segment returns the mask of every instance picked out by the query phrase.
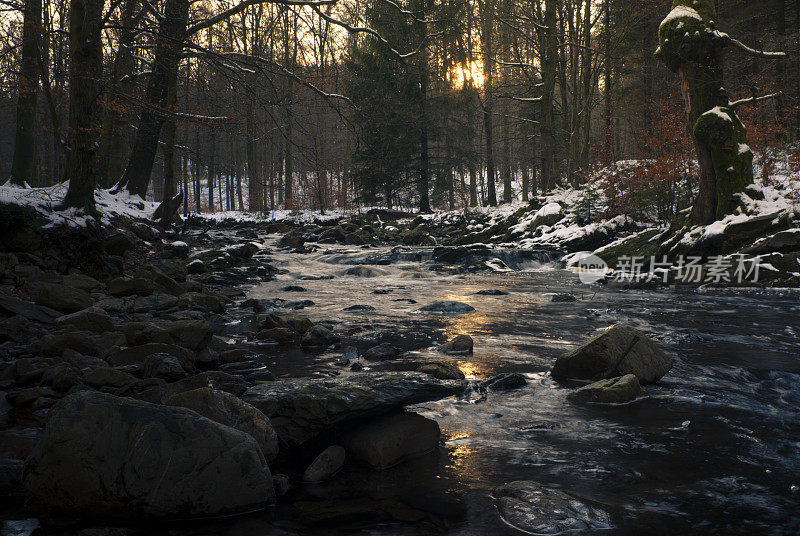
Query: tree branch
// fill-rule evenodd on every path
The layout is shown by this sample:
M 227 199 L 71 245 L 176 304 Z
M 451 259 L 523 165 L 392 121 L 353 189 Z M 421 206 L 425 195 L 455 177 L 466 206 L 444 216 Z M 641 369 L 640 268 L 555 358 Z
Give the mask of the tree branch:
M 770 99 L 776 98 L 782 96 L 783 92 L 778 92 L 758 97 L 753 96 L 749 98 L 741 99 L 735 101 L 729 102 L 728 107 L 736 107 L 740 105 L 753 103 Z

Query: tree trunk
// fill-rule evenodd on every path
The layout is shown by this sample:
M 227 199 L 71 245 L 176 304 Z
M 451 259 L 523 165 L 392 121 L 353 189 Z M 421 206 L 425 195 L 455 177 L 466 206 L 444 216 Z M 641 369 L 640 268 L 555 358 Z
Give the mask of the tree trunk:
M 686 106 L 687 127 L 696 147 L 700 169 L 699 191 L 692 210 L 692 222 L 696 224 L 708 224 L 732 212 L 736 205 L 731 197 L 753 182 L 752 153 L 746 144 L 746 131 L 733 108 L 728 106 L 728 96 L 724 89 L 722 62 L 722 50 L 729 43 L 716 30 L 714 22 L 716 12 L 714 0 L 676 0 L 673 6 L 697 10 L 702 20 L 685 14 L 671 17 L 659 28 L 659 49 L 657 54 L 671 70 L 678 74 Z M 696 31 L 703 39 L 694 38 Z
M 34 184 L 35 172 L 35 150 L 37 134 L 36 116 L 39 85 L 39 63 L 40 59 L 39 44 L 39 37 L 42 33 L 42 0 L 25 0 L 19 77 L 14 150 L 10 179 L 12 183 L 21 186 Z
M 168 84 L 166 107 L 169 114 L 164 127 L 164 144 L 163 149 L 164 171 L 162 197 L 163 206 L 167 207 L 176 195 L 177 191 L 177 183 L 175 173 L 175 155 L 176 125 L 175 116 L 177 101 L 178 70 L 176 69 L 169 73 L 167 84 Z M 170 227 L 175 214 L 172 210 L 163 210 L 161 224 L 164 228 Z
M 103 120 L 103 127 L 100 144 L 99 171 L 99 183 L 104 187 L 110 188 L 121 180 L 124 169 L 124 155 L 126 148 L 126 138 L 121 131 L 123 115 L 121 109 L 126 105 L 122 93 L 127 84 L 122 80 L 133 73 L 134 65 L 133 45 L 135 37 L 134 22 L 138 0 L 127 0 L 124 5 L 120 23 L 119 43 L 111 74 L 110 88 L 106 95 Z
M 522 180 L 522 200 L 526 203 L 529 199 L 529 192 L 530 186 L 529 173 L 527 164 L 523 161 L 521 166 Z
M 493 58 L 492 54 L 493 12 L 491 0 L 485 0 L 483 5 L 485 11 L 482 15 L 483 30 L 482 35 L 482 41 L 484 49 L 483 67 L 484 83 L 484 101 L 483 112 L 486 153 L 486 178 L 488 201 L 488 205 L 497 206 L 497 201 L 495 181 L 496 177 L 493 146 L 494 142 L 493 135 Z
M 210 148 L 209 152 L 210 162 L 208 168 L 208 177 L 207 181 L 208 191 L 208 203 L 210 212 L 215 212 L 214 195 L 214 186 L 216 175 L 216 153 L 215 132 L 212 131 L 210 135 Z
M 103 0 L 71 0 L 69 25 L 71 58 L 70 93 L 70 151 L 67 162 L 66 175 L 69 180 L 69 188 L 61 207 L 78 207 L 90 215 L 95 213 L 94 191 L 96 183 L 95 169 L 96 113 L 101 92 L 102 66 L 102 52 L 101 37 Z
M 605 95 L 604 126 L 604 148 L 603 153 L 607 163 L 614 162 L 614 136 L 612 124 L 613 111 L 612 84 L 612 74 L 613 62 L 611 56 L 611 4 L 612 0 L 606 0 L 604 5 L 605 13 L 604 46 L 605 57 L 604 74 L 604 91 Z
M 477 181 L 475 165 L 471 163 L 469 165 L 469 207 L 475 207 L 478 205 L 477 192 Z
M 418 189 L 419 197 L 419 208 L 420 212 L 426 213 L 431 211 L 429 196 L 430 168 L 429 151 L 428 114 L 429 59 L 427 46 L 424 46 L 419 55 L 419 70 L 421 99 L 420 120 L 420 148 L 421 152 Z M 423 39 L 426 32 L 425 23 L 418 23 L 418 29 Z M 429 0 L 423 0 L 421 18 L 424 19 Z
M 246 149 L 248 184 L 248 209 L 251 213 L 263 210 L 263 187 L 262 178 L 260 173 L 261 167 L 257 159 L 258 155 L 255 144 L 255 127 L 252 115 L 253 114 L 252 105 L 248 105 L 248 109 L 246 125 Z
M 541 31 L 541 45 L 542 53 L 541 64 L 542 82 L 540 127 L 541 131 L 541 183 L 543 191 L 550 190 L 555 184 L 556 175 L 555 168 L 555 162 L 556 142 L 554 134 L 554 122 L 553 103 L 556 75 L 556 58 L 557 54 L 556 25 L 557 0 L 550 0 L 545 3 L 545 14 L 544 21 L 545 27 Z
M 293 210 L 293 179 L 294 175 L 292 138 L 293 136 L 293 116 L 291 106 L 291 102 L 287 103 L 286 118 L 286 124 L 284 136 L 285 137 L 284 154 L 284 192 L 283 190 L 284 205 L 287 210 Z
M 168 0 L 165 7 L 164 17 L 159 26 L 153 69 L 145 95 L 145 101 L 133 147 L 122 182 L 130 193 L 138 195 L 144 199 L 148 188 L 162 127 L 166 119 L 165 110 L 167 106 L 169 79 L 177 73 L 181 53 L 186 36 L 189 0 Z

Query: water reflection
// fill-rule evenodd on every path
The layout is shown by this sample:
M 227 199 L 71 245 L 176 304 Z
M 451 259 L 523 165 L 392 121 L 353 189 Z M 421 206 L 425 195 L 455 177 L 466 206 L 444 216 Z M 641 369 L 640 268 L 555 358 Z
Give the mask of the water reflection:
M 410 465 L 370 477 L 371 485 L 386 490 L 403 486 L 432 495 L 451 491 L 469 502 L 469 519 L 454 534 L 497 534 L 504 530 L 486 496 L 492 488 L 510 480 L 531 479 L 618 506 L 630 522 L 614 534 L 642 534 L 641 527 L 654 534 L 800 534 L 800 511 L 794 486 L 800 484 L 800 366 L 797 359 L 798 292 L 678 291 L 638 291 L 576 286 L 575 275 L 559 270 L 524 273 L 453 276 L 427 271 L 430 277 L 402 279 L 401 272 L 426 270 L 424 263 L 401 263 L 381 267 L 381 276 L 302 282 L 316 305 L 302 311 L 316 321 L 342 318 L 343 307 L 366 302 L 376 308 L 367 315 L 348 315 L 348 327 L 363 335 L 378 332 L 440 334 L 447 339 L 464 332 L 476 340 L 473 356 L 444 356 L 433 350 L 421 350 L 412 357 L 450 360 L 469 378 L 484 378 L 500 372 L 520 372 L 530 380 L 525 388 L 508 392 L 490 392 L 485 400 L 446 400 L 411 408 L 439 422 L 446 440 L 437 465 Z M 567 402 L 565 389 L 553 383 L 547 373 L 555 357 L 617 321 L 638 326 L 676 358 L 676 365 L 659 387 L 648 387 L 649 396 L 622 407 L 591 407 Z M 348 254 L 342 252 L 336 265 L 313 255 L 278 254 L 290 273 L 251 292 L 251 296 L 269 297 L 299 273 L 338 273 L 348 266 Z M 470 304 L 478 311 L 450 317 L 418 313 L 420 306 L 435 300 L 452 300 Z M 576 292 L 578 302 L 551 303 L 553 292 Z M 477 290 L 500 288 L 511 293 L 505 296 L 476 295 Z M 360 475 L 347 483 L 354 489 L 367 485 Z M 385 294 L 372 294 L 376 288 L 388 290 Z M 353 248 L 353 258 L 365 254 Z

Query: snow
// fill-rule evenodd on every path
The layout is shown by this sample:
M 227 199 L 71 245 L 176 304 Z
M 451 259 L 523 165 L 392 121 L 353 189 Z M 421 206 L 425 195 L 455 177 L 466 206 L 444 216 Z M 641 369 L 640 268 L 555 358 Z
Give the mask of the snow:
M 543 217 L 547 217 L 561 214 L 562 209 L 560 204 L 556 202 L 549 202 L 537 211 L 536 216 Z
M 691 18 L 702 21 L 702 18 L 696 10 L 687 6 L 675 6 L 672 10 L 662 21 L 660 26 L 681 18 Z
M 705 112 L 705 114 L 710 114 L 715 115 L 727 122 L 732 122 L 730 115 L 719 106 Z
M 68 189 L 69 181 L 52 186 L 40 188 L 25 188 L 17 186 L 8 182 L 0 187 L 0 203 L 11 203 L 31 207 L 44 217 L 46 221 L 45 228 L 63 225 L 74 227 L 86 227 L 87 221 L 93 218 L 76 209 L 58 210 L 54 208 L 62 201 Z M 125 192 L 114 193 L 110 190 L 99 189 L 95 193 L 95 198 L 97 209 L 101 217 L 100 224 L 109 225 L 114 217 L 128 217 L 136 219 L 150 219 L 158 204 L 154 202 L 144 201 L 139 197 Z

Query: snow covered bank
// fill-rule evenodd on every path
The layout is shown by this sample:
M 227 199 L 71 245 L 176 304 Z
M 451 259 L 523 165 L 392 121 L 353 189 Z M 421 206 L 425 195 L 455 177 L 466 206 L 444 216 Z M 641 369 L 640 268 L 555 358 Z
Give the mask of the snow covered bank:
M 0 203 L 5 204 L 9 203 L 32 208 L 45 219 L 45 228 L 63 225 L 71 227 L 85 227 L 88 219 L 92 218 L 75 209 L 59 210 L 54 209 L 63 199 L 69 186 L 68 182 L 42 188 L 24 188 L 9 183 L 0 186 Z M 113 219 L 120 217 L 126 217 L 134 219 L 150 219 L 158 203 L 143 200 L 137 196 L 129 194 L 125 191 L 117 193 L 102 189 L 96 191 L 95 196 L 97 209 L 101 217 L 101 224 L 106 225 L 110 224 Z

